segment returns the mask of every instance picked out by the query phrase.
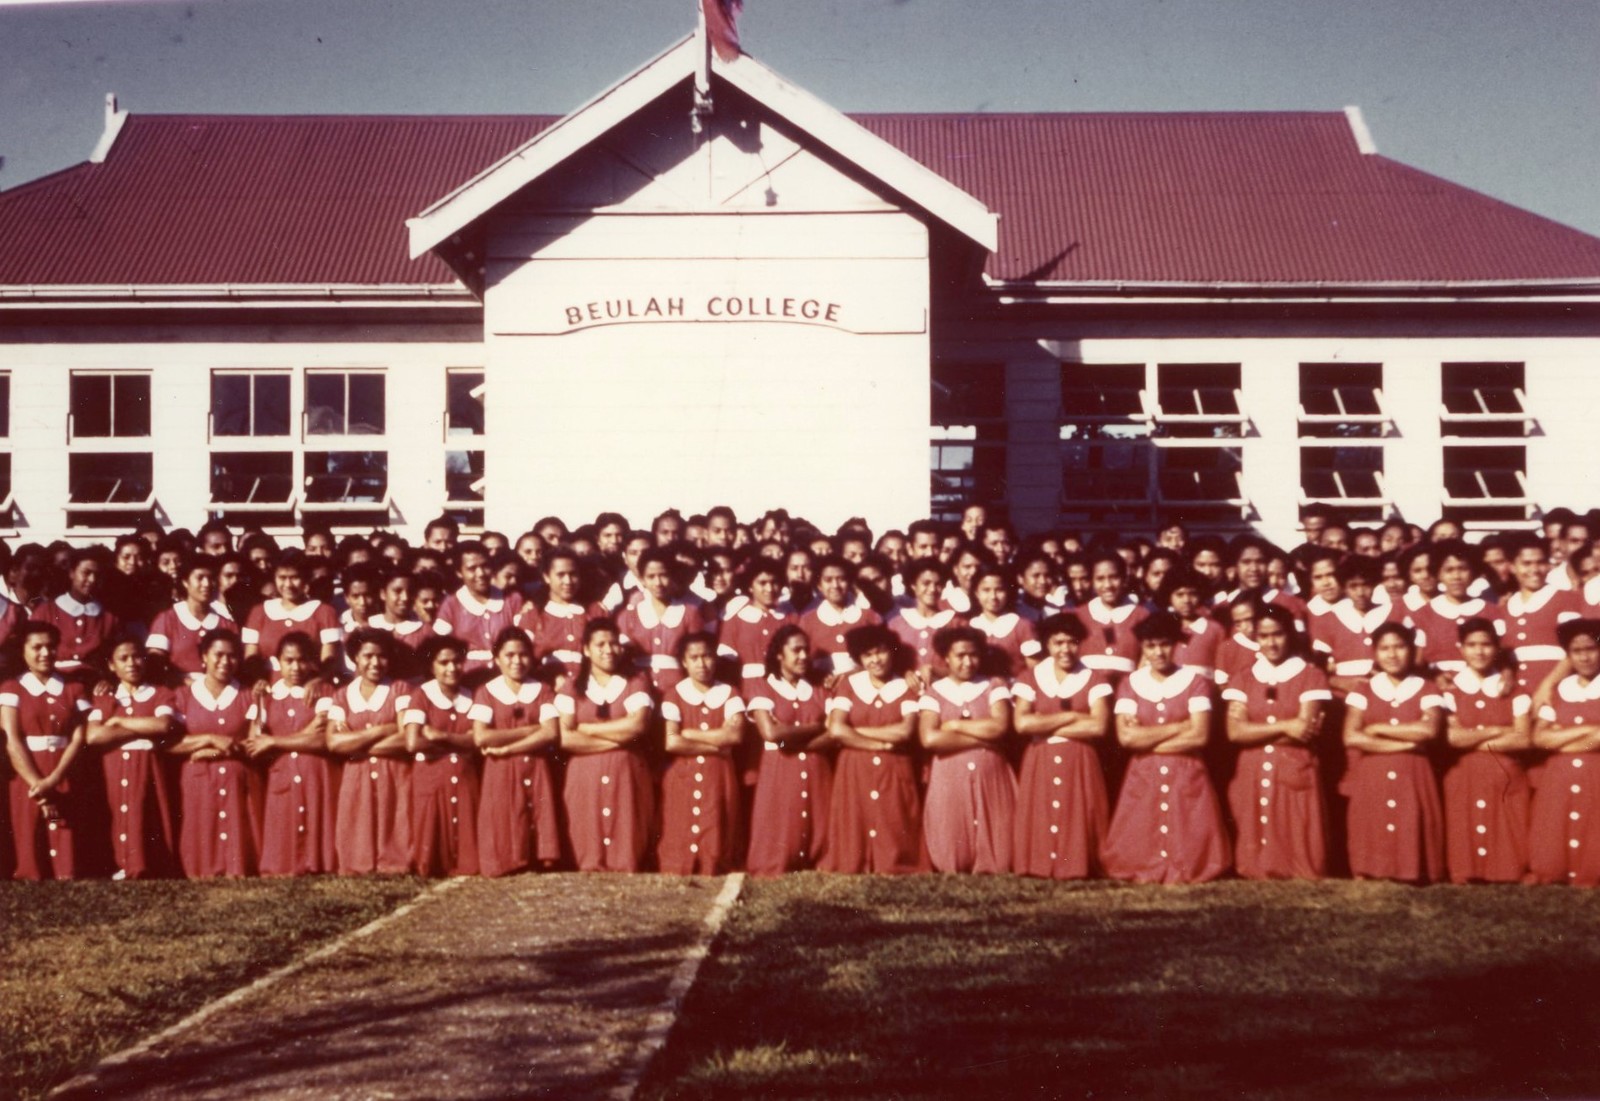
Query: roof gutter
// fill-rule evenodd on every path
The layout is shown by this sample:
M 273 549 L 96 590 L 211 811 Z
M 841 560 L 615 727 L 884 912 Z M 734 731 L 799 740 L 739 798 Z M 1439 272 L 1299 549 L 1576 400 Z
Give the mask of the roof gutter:
M 36 305 L 104 307 L 108 305 L 145 308 L 206 306 L 216 308 L 239 307 L 260 304 L 335 307 L 353 304 L 421 306 L 436 308 L 476 307 L 482 304 L 460 284 L 419 285 L 403 284 L 179 284 L 157 285 L 110 284 L 70 285 L 29 285 L 0 286 L 0 308 Z
M 1031 283 L 985 280 L 1000 305 L 1071 305 L 1115 301 L 1119 303 L 1201 304 L 1223 302 L 1304 303 L 1325 304 L 1356 301 L 1376 303 L 1397 302 L 1449 303 L 1458 302 L 1600 301 L 1600 280 L 1509 280 L 1353 283 L 1333 282 L 1280 283 L 1201 283 L 1129 282 Z

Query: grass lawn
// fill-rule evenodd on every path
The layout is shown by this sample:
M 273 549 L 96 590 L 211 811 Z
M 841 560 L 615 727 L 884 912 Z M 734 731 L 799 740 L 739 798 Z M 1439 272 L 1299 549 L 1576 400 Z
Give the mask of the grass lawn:
M 0 883 L 0 1053 L 0 1097 L 32 1098 L 99 1059 L 173 1022 L 207 1002 L 275 968 L 333 936 L 358 927 L 418 893 L 421 880 L 318 877 L 294 880 L 22 883 Z
M 1600 1096 L 1600 893 L 1552 888 L 1407 888 L 1376 883 L 1262 884 L 1231 882 L 1188 888 L 1140 888 L 1107 884 L 1059 885 L 1015 878 L 935 877 L 885 878 L 803 875 L 749 883 L 641 1095 L 647 1098 L 794 1098 L 1149 1097 L 1362 1098 Z

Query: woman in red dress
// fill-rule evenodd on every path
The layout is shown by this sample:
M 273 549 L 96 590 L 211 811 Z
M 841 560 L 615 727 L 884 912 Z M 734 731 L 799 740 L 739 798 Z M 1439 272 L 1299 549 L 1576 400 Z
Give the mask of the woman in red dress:
M 332 671 L 342 635 L 337 615 L 331 606 L 309 596 L 309 566 L 303 553 L 288 550 L 273 569 L 273 580 L 277 596 L 266 600 L 249 612 L 241 634 L 247 661 L 275 654 L 283 636 L 297 630 L 310 635 L 319 645 L 318 661 L 321 668 Z M 270 671 L 274 680 L 278 674 L 274 666 Z
M 184 759 L 181 772 L 181 820 L 178 850 L 183 871 L 188 878 L 255 875 L 261 843 L 261 780 L 258 771 L 243 759 L 242 750 L 257 716 L 256 705 L 235 679 L 241 660 L 241 644 L 233 631 L 220 627 L 203 636 L 199 650 L 205 674 L 178 691 L 175 708 L 185 732 L 171 750 Z
M 1417 883 L 1436 882 L 1444 878 L 1443 812 L 1427 749 L 1440 732 L 1443 701 L 1431 682 L 1416 671 L 1413 633 L 1401 624 L 1389 622 L 1373 632 L 1374 673 L 1363 690 L 1347 694 L 1343 743 L 1354 752 L 1345 783 L 1350 795 L 1347 816 L 1348 851 L 1351 873 L 1358 878 L 1378 878 Z
M 176 806 L 170 795 L 160 755 L 172 733 L 174 710 L 171 692 L 147 681 L 145 650 L 135 640 L 124 638 L 112 644 L 108 663 L 116 682 L 112 691 L 94 696 L 88 716 L 86 742 L 102 751 L 101 759 L 109 814 L 112 857 L 116 867 L 113 879 L 134 879 L 174 874 L 177 870 L 175 838 Z
M 1540 708 L 1533 736 L 1534 744 L 1551 755 L 1532 801 L 1530 840 L 1530 868 L 1536 882 L 1600 887 L 1600 764 L 1600 620 L 1582 619 L 1562 624 L 1559 635 L 1571 673 L 1556 684 L 1549 703 Z
M 949 578 L 945 566 L 936 558 L 912 559 L 901 571 L 904 590 L 913 603 L 897 608 L 884 622 L 898 637 L 904 651 L 912 656 L 920 683 L 926 685 L 943 676 L 946 671 L 938 660 L 934 644 L 935 634 L 946 628 L 963 622 L 955 611 L 947 607 L 941 610 L 939 600 Z
M 329 697 L 309 694 L 307 685 L 317 674 L 316 656 L 321 647 L 302 631 L 283 636 L 276 653 L 280 676 L 276 683 L 259 691 L 256 699 L 258 719 L 245 748 L 253 760 L 266 762 L 265 795 L 260 871 L 265 877 L 331 873 L 336 870 L 335 809 L 339 776 L 327 748 Z
M 328 712 L 328 746 L 331 753 L 344 759 L 337 805 L 336 845 L 338 869 L 341 874 L 404 874 L 412 869 L 411 794 L 411 766 L 401 719 L 413 703 L 410 685 L 388 679 L 391 637 L 377 628 L 365 628 L 351 637 L 358 678 L 338 689 Z
M 570 548 L 558 547 L 546 554 L 543 574 L 547 595 L 542 603 L 524 603 L 516 623 L 528 633 L 539 661 L 541 678 L 559 687 L 562 681 L 576 676 L 582 657 L 582 642 L 585 626 L 590 620 L 604 616 L 604 611 L 598 603 L 582 604 L 583 578 L 581 560 Z
M 637 666 L 648 675 L 657 693 L 665 700 L 669 691 L 684 675 L 676 655 L 683 638 L 704 631 L 703 620 L 697 607 L 682 598 L 677 578 L 678 565 L 670 552 L 662 547 L 649 547 L 642 552 L 637 560 L 642 596 L 621 610 L 616 620 L 623 642 L 635 650 Z
M 223 626 L 233 628 L 232 618 L 218 599 L 217 563 L 213 557 L 203 555 L 192 558 L 182 567 L 181 578 L 185 599 L 158 612 L 152 621 L 145 645 L 158 663 L 154 669 L 154 680 L 174 685 L 201 676 L 203 672 L 199 655 L 199 640 L 207 632 Z
M 1220 806 L 1204 757 L 1211 724 L 1210 682 L 1195 669 L 1176 665 L 1172 654 L 1183 636 L 1182 624 L 1170 613 L 1154 613 L 1135 627 L 1143 665 L 1122 681 L 1114 708 L 1118 741 L 1132 754 L 1101 854 L 1107 876 L 1141 882 L 1178 883 L 1206 882 L 1226 874 L 1232 861 Z
M 655 836 L 656 799 L 653 778 L 645 754 L 653 707 L 649 681 L 642 672 L 631 677 L 622 672 L 624 649 L 616 623 L 600 617 L 585 624 L 582 645 L 584 658 L 577 675 L 563 686 L 556 699 L 560 726 L 561 750 L 568 759 L 563 791 L 563 800 L 575 865 L 581 871 L 645 871 Z
M 87 808 L 83 805 L 75 767 L 85 741 L 84 720 L 90 704 L 82 688 L 55 675 L 55 659 L 60 636 L 56 626 L 31 620 L 19 626 L 14 637 L 20 638 L 25 673 L 0 685 L 0 725 L 4 730 L 12 771 L 8 789 L 16 878 L 30 880 L 75 878 L 78 868 L 78 846 L 88 840 L 77 836 L 84 827 Z
M 1268 604 L 1260 611 L 1254 630 L 1259 652 L 1255 663 L 1231 681 L 1222 694 L 1228 705 L 1226 724 L 1228 740 L 1240 749 L 1228 794 L 1236 829 L 1235 868 L 1241 877 L 1252 879 L 1321 879 L 1328 873 L 1327 816 L 1314 744 L 1323 733 L 1324 711 L 1332 699 L 1325 674 L 1298 654 L 1294 613 L 1282 605 Z
M 665 729 L 665 749 L 670 759 L 661 781 L 662 819 L 657 855 L 660 871 L 670 874 L 720 875 L 730 869 L 739 850 L 739 781 L 731 753 L 743 738 L 745 703 L 731 685 L 715 681 L 716 647 L 714 638 L 706 633 L 689 634 L 680 643 L 680 661 L 685 674 L 665 695 L 661 710 Z
M 846 637 L 851 628 L 882 622 L 877 614 L 861 601 L 854 585 L 855 568 L 847 559 L 829 556 L 820 561 L 817 567 L 817 591 L 820 599 L 797 619 L 810 641 L 814 668 L 825 677 L 850 672 L 856 668 L 849 654 Z
M 493 652 L 498 675 L 477 690 L 471 711 L 473 739 L 484 756 L 481 808 L 478 820 L 478 844 L 481 872 L 487 876 L 501 876 L 534 868 L 547 869 L 555 865 L 561 855 L 558 790 L 551 754 L 560 742 L 559 719 L 554 694 L 547 685 L 533 678 L 534 650 L 522 628 L 509 628 L 494 639 Z
M 1460 627 L 1469 619 L 1488 616 L 1488 603 L 1481 597 L 1472 595 L 1472 588 L 1480 569 L 1480 559 L 1472 548 L 1462 542 L 1445 542 L 1432 548 L 1431 557 L 1437 567 L 1438 593 L 1408 614 L 1405 623 L 1416 629 L 1421 663 L 1437 673 L 1453 674 L 1469 668 L 1460 649 Z
M 757 692 L 768 675 L 767 656 L 777 632 L 796 621 L 796 617 L 780 605 L 783 585 L 783 562 L 767 556 L 757 556 L 750 561 L 741 580 L 741 587 L 748 599 L 723 619 L 719 635 L 719 655 L 733 666 L 742 690 L 748 692 Z
M 1104 549 L 1095 553 L 1090 561 L 1093 597 L 1075 612 L 1087 631 L 1081 659 L 1087 667 L 1106 673 L 1115 682 L 1132 672 L 1140 653 L 1140 643 L 1134 631 L 1149 613 L 1127 590 L 1127 563 L 1115 550 Z
M 1048 616 L 1036 627 L 1047 652 L 1043 660 L 1023 672 L 1011 689 L 1017 733 L 1029 739 L 1022 759 L 1014 837 L 1014 869 L 1020 874 L 1056 879 L 1088 878 L 1101 874 L 1100 852 L 1109 823 L 1109 801 L 1098 749 L 1110 725 L 1112 688 L 1108 681 L 1079 661 L 1079 648 L 1086 634 L 1081 620 L 1065 613 Z
M 927 857 L 922 844 L 921 800 L 917 785 L 915 751 L 919 716 L 917 694 L 898 669 L 902 658 L 897 637 L 882 624 L 871 624 L 850 630 L 846 636 L 849 658 L 860 669 L 837 680 L 829 700 L 828 735 L 840 746 L 829 807 L 828 850 L 819 864 L 820 870 L 845 873 L 905 874 L 928 871 Z
M 924 810 L 924 837 L 932 868 L 940 872 L 1000 874 L 1012 871 L 1013 832 L 1016 813 L 1016 781 L 1004 751 L 1004 742 L 1011 729 L 1011 696 L 1005 681 L 981 675 L 985 654 L 984 635 L 971 627 L 946 628 L 936 636 L 935 648 L 949 675 L 934 682 L 920 698 L 920 744 L 933 755 Z
M 1521 882 L 1528 877 L 1531 788 L 1523 761 L 1531 747 L 1531 696 L 1511 690 L 1509 671 L 1502 669 L 1503 658 L 1493 623 L 1482 617 L 1465 619 L 1458 629 L 1458 670 L 1452 674 L 1444 698 L 1447 740 L 1456 754 L 1443 779 L 1447 864 L 1452 882 Z M 1441 550 L 1441 578 L 1449 578 L 1455 556 Z M 1431 603 L 1445 599 L 1449 588 Z
M 965 621 L 985 636 L 987 672 L 1010 681 L 1016 679 L 1041 654 L 1041 647 L 1036 638 L 1034 622 L 1014 609 L 1015 591 L 1009 574 L 997 566 L 985 565 L 976 573 L 973 585 L 975 609 Z
M 410 763 L 410 828 L 412 869 L 419 875 L 434 877 L 478 874 L 481 866 L 479 761 L 471 715 L 472 699 L 465 688 L 470 643 L 452 636 L 435 636 L 420 645 L 416 658 L 431 678 L 410 693 L 410 700 L 400 719 Z M 507 627 L 501 633 L 514 633 L 526 641 L 519 628 Z
M 833 769 L 829 754 L 833 744 L 827 733 L 827 701 L 824 692 L 810 681 L 810 643 L 797 624 L 782 625 L 770 643 L 766 666 L 769 672 L 750 698 L 748 712 L 760 736 L 763 747 L 753 801 L 746 868 L 753 875 L 773 875 L 817 866 L 827 853 L 827 829 Z

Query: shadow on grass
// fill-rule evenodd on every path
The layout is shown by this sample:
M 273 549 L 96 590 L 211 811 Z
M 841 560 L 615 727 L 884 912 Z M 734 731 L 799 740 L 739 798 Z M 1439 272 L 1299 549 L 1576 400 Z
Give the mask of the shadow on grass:
M 1177 891 L 925 878 L 892 882 L 810 877 L 756 887 L 702 977 L 644 1093 L 649 1097 L 965 1098 L 975 1096 L 1395 1097 L 1592 1096 L 1600 1091 L 1600 910 L 1574 892 L 1442 888 L 1422 892 L 1378 884 L 1282 885 L 1223 884 Z

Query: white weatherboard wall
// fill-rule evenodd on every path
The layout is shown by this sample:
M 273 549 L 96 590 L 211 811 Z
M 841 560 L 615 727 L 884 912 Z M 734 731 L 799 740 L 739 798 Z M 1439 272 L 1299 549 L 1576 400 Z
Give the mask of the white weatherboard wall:
M 880 526 L 904 524 L 928 511 L 928 235 L 926 226 L 762 119 L 757 107 L 728 94 L 701 139 L 689 133 L 686 97 L 670 96 L 494 215 L 489 231 L 486 324 L 489 526 L 514 526 L 512 518 L 550 512 L 580 523 L 602 509 L 619 509 L 639 526 L 667 506 L 697 511 L 724 502 L 744 516 L 781 506 L 828 527 L 857 514 Z

